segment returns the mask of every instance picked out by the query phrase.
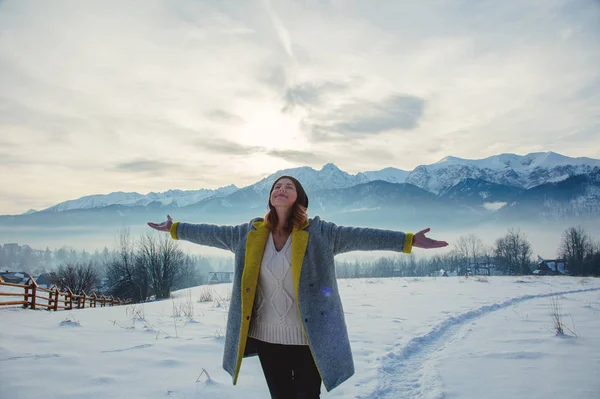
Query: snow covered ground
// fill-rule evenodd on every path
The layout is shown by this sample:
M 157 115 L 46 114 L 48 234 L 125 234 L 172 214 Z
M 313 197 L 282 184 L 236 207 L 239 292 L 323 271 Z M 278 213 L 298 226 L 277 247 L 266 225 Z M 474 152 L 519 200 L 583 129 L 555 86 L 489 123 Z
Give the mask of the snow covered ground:
M 322 390 L 323 398 L 462 398 L 466 399 L 557 398 L 598 399 L 600 391 L 600 280 L 563 277 L 493 277 L 483 281 L 461 277 L 444 278 L 339 280 L 356 366 L 356 375 L 329 394 Z M 175 292 L 174 299 L 140 305 L 53 312 L 25 310 L 17 307 L 0 309 L 0 399 L 56 398 L 261 398 L 270 397 L 257 358 L 244 359 L 237 386 L 232 386 L 230 377 L 220 368 L 227 308 L 228 284 L 211 287 L 220 299 L 209 302 L 197 302 L 206 286 Z M 552 301 L 558 299 L 567 334 L 560 336 L 553 330 Z

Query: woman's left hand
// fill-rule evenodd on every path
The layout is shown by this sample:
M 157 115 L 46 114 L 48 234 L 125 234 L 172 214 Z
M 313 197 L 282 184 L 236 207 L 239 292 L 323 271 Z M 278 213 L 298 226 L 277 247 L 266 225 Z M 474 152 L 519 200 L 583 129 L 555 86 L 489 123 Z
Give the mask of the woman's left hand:
M 424 235 L 429 232 L 431 228 L 427 228 L 420 231 L 414 235 L 413 240 L 413 247 L 425 248 L 426 249 L 435 248 L 439 248 L 444 247 L 448 245 L 448 243 L 444 241 L 440 241 L 431 239 Z

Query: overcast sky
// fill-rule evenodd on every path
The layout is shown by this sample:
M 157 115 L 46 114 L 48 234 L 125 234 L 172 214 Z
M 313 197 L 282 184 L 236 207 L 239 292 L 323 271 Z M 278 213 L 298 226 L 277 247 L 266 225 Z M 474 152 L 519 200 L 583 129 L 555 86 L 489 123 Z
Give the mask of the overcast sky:
M 15 214 L 83 196 L 117 191 L 138 192 L 209 188 L 233 184 L 242 187 L 280 169 L 299 166 L 319 168 L 330 161 L 349 173 L 393 167 L 410 170 L 421 164 L 431 164 L 448 155 L 476 159 L 505 152 L 521 154 L 550 150 L 569 156 L 600 158 L 600 2 L 596 0 L 427 1 L 255 0 L 138 0 L 58 1 L 0 0 L 0 214 Z

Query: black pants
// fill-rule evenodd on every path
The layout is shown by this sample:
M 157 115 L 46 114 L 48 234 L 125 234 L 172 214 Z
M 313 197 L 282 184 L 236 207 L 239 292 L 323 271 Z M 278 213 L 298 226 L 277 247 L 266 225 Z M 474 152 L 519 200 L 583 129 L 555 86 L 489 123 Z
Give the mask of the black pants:
M 298 345 L 287 345 L 273 344 L 257 340 L 254 340 L 256 344 L 259 358 L 272 399 L 311 399 L 320 398 L 321 378 L 309 348 L 308 346 Z

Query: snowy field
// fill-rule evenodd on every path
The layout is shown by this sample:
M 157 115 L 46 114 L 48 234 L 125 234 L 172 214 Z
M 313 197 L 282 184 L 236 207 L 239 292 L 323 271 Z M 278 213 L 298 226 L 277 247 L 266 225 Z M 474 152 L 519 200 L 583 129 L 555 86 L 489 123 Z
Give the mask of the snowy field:
M 323 398 L 425 398 L 498 399 L 515 398 L 540 399 L 559 398 L 596 399 L 600 397 L 600 280 L 563 277 L 492 277 L 485 281 L 461 277 L 444 278 L 339 280 L 356 367 L 356 375 L 329 394 L 322 389 Z M 257 358 L 244 359 L 237 387 L 232 385 L 230 377 L 221 368 L 227 305 L 228 285 L 211 286 L 219 298 L 209 302 L 197 302 L 206 286 L 176 292 L 172 300 L 128 306 L 53 312 L 25 310 L 17 307 L 0 309 L 0 399 L 58 398 L 62 399 L 153 398 L 268 398 L 268 392 Z M 551 315 L 553 300 L 559 302 L 566 335 L 556 335 Z

